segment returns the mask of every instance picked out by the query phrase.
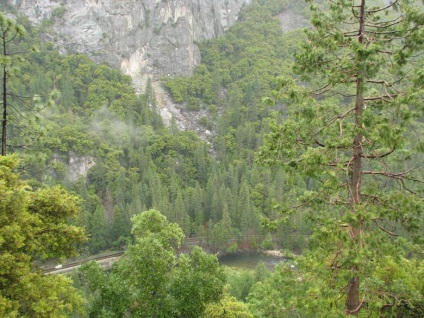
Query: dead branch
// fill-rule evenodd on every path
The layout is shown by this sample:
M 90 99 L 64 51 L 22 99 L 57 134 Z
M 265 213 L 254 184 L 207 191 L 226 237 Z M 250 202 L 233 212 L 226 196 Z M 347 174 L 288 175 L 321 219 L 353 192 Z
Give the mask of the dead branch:
M 317 135 L 322 131 L 328 127 L 332 124 L 338 119 L 342 119 L 343 118 L 351 112 L 355 110 L 355 108 L 351 108 L 344 113 L 331 119 L 327 125 L 318 130 L 315 134 L 316 135 Z
M 406 175 L 410 172 L 416 168 L 414 167 L 403 172 L 397 173 L 392 173 L 384 171 L 362 171 L 362 174 L 379 175 L 381 175 L 387 177 L 396 179 L 399 178 L 406 178 Z
M 388 9 L 394 6 L 398 1 L 399 0 L 396 0 L 392 2 L 387 6 L 379 9 L 373 10 L 367 10 L 364 12 L 369 13 L 375 13 L 383 11 Z
M 397 237 L 398 235 L 386 229 L 379 224 L 376 219 L 371 220 L 384 232 L 392 236 L 396 236 Z
M 361 154 L 361 157 L 369 159 L 380 158 L 386 157 L 387 156 L 391 154 L 395 151 L 395 147 L 392 148 L 392 149 L 387 152 L 382 154 L 378 154 L 370 155 L 371 156 Z

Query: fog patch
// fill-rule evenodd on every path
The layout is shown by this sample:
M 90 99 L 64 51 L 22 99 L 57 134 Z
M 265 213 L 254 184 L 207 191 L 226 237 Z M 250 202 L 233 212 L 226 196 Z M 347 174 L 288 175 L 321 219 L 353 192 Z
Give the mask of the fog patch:
M 89 126 L 88 133 L 91 136 L 98 139 L 103 142 L 110 145 L 119 145 L 119 149 L 131 141 L 137 141 L 143 143 L 147 143 L 151 134 L 153 134 L 152 128 L 147 126 L 137 126 L 133 123 L 124 121 L 118 118 L 116 114 L 111 111 L 105 106 L 102 107 L 94 113 L 93 118 Z

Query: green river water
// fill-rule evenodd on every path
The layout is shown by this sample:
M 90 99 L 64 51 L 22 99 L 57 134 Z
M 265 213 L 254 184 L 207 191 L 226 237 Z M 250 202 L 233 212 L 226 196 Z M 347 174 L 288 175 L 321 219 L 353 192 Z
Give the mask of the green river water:
M 255 269 L 257 265 L 260 261 L 264 262 L 269 268 L 272 268 L 279 263 L 285 262 L 287 259 L 281 257 L 266 255 L 260 253 L 254 252 L 241 252 L 243 253 L 238 253 L 225 255 L 221 257 L 219 257 L 219 261 L 221 265 L 232 267 L 250 269 Z

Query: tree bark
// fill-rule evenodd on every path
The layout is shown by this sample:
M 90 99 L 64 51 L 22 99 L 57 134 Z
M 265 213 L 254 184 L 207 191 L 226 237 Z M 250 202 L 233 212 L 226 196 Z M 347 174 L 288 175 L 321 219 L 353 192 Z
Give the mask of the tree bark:
M 356 206 L 361 203 L 362 168 L 362 144 L 363 136 L 361 132 L 362 126 L 362 117 L 364 106 L 364 75 L 358 72 L 356 80 L 355 120 L 355 125 L 358 131 L 353 140 L 353 151 L 352 176 L 350 190 L 352 210 L 355 214 Z M 357 316 L 360 309 L 359 290 L 360 278 L 358 274 L 358 266 L 351 266 L 351 271 L 353 275 L 348 285 L 346 307 L 348 314 L 355 316 Z M 359 249 L 360 248 L 361 222 L 359 219 L 359 223 L 350 225 L 350 234 L 354 246 Z M 359 20 L 358 41 L 361 45 L 363 42 L 364 30 L 365 0 L 361 0 Z M 355 248 L 351 252 L 358 252 Z M 364 61 L 358 60 L 357 63 L 361 63 Z
M 7 71 L 6 62 L 5 60 L 3 67 L 3 83 L 2 87 L 3 101 L 2 100 L 3 106 L 2 125 L 1 150 L 1 155 L 5 157 L 7 150 L 6 151 L 7 133 Z M 7 55 L 5 34 L 3 37 L 3 54 L 5 58 Z
M 1 142 L 2 146 L 1 155 L 5 157 L 7 150 L 6 151 L 7 132 L 7 83 L 6 79 L 7 73 L 6 66 L 4 66 L 3 69 L 3 106 L 2 127 L 2 135 Z

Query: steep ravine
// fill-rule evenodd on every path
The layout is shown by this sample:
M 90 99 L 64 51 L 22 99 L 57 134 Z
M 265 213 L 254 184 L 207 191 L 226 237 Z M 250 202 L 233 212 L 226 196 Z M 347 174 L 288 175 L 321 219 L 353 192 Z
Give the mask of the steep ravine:
M 213 132 L 204 127 L 199 124 L 200 119 L 205 116 L 209 117 L 210 115 L 207 110 L 203 109 L 196 111 L 189 111 L 186 109 L 184 104 L 178 104 L 174 102 L 170 94 L 163 85 L 162 81 L 157 77 L 148 77 L 151 81 L 152 87 L 155 93 L 156 101 L 156 106 L 166 126 L 170 126 L 174 119 L 175 124 L 179 130 L 190 130 L 195 131 L 199 138 L 209 143 L 213 136 Z M 138 94 L 143 93 L 147 80 L 144 76 L 135 74 L 133 77 L 133 86 Z

